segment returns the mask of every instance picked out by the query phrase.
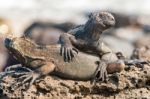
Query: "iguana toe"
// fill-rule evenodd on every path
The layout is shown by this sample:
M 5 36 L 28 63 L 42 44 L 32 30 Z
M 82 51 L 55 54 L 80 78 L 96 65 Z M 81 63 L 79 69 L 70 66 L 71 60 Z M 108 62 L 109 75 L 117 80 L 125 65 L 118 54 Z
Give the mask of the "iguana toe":
M 78 55 L 78 50 L 76 48 L 70 47 L 64 47 L 62 46 L 60 50 L 60 55 L 63 56 L 65 62 L 69 62 L 73 60 L 74 56 L 75 58 L 77 53 Z
M 22 67 L 21 65 L 16 65 L 6 68 L 6 70 L 4 72 L 0 73 L 0 78 L 3 79 L 3 77 L 8 76 L 10 76 L 14 78 L 14 79 L 13 81 L 9 83 L 11 89 L 14 90 L 25 84 L 25 86 L 26 84 L 28 88 L 27 89 L 33 84 L 36 79 L 40 77 L 40 73 L 37 73 L 26 67 Z
M 100 81 L 104 82 L 102 81 L 107 81 L 108 76 L 107 75 L 107 69 L 106 71 L 107 66 L 106 62 L 102 61 L 101 61 L 94 75 L 95 76 L 94 79 L 96 82 Z

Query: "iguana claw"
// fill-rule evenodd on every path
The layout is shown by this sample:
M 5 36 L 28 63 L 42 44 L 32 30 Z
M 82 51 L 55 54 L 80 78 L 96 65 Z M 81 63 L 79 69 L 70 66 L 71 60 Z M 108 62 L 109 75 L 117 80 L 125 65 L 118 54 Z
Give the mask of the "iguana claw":
M 64 61 L 67 62 L 73 61 L 71 60 L 76 56 L 74 55 L 78 54 L 78 50 L 76 48 L 70 47 L 61 46 L 60 52 L 61 56 L 65 57 L 64 58 Z
M 21 74 L 17 73 L 20 75 L 16 75 L 19 77 L 16 78 L 14 83 L 12 83 L 11 89 L 14 90 L 18 88 L 22 85 L 25 84 L 29 84 L 27 86 L 28 88 L 34 83 L 36 79 L 40 77 L 40 74 L 36 73 L 33 71 L 32 72 L 28 72 L 20 73 Z M 14 73 L 14 75 L 15 75 L 15 74 Z
M 101 61 L 94 75 L 94 81 L 99 82 L 97 81 L 101 81 L 104 82 L 102 81 L 107 81 L 108 76 L 107 73 L 107 66 L 106 62 Z
M 2 81 L 3 77 L 7 76 L 11 76 L 11 77 L 15 78 L 14 81 L 10 82 L 9 84 L 11 89 L 14 90 L 18 88 L 24 84 L 28 84 L 28 88 L 33 84 L 36 79 L 40 77 L 40 74 L 37 73 L 28 68 L 24 67 L 23 67 L 20 65 L 13 65 L 15 66 L 7 67 L 4 72 L 0 73 L 0 77 Z

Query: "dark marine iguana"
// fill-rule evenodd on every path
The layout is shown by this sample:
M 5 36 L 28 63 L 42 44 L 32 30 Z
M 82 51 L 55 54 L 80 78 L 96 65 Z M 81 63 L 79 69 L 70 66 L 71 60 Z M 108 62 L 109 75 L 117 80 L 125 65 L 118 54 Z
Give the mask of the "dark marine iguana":
M 44 47 L 39 46 L 29 39 L 25 38 L 18 38 L 8 39 L 8 37 L 5 41 L 5 45 L 9 51 L 16 59 L 22 63 L 22 67 L 21 65 L 16 65 L 8 67 L 6 69 L 4 72 L 0 73 L 1 78 L 8 75 L 11 75 L 16 78 L 16 82 L 13 83 L 12 88 L 14 88 L 18 87 L 18 86 L 26 83 L 29 82 L 28 84 L 30 85 L 38 78 L 44 75 L 48 75 L 49 74 L 57 76 L 62 78 L 76 80 L 90 80 L 94 79 L 97 81 L 101 80 L 106 78 L 104 73 L 98 72 L 97 73 L 97 69 L 102 69 L 102 66 L 106 67 L 106 69 L 109 74 L 119 72 L 123 70 L 125 66 L 125 64 L 130 64 L 130 62 L 124 64 L 124 60 L 118 60 L 117 56 L 115 54 L 111 53 L 107 54 L 107 56 L 103 56 L 103 60 L 104 59 L 109 61 L 105 61 L 101 62 L 98 56 L 92 55 L 82 52 L 79 51 L 77 58 L 73 61 L 69 62 L 64 62 L 63 57 L 60 57 L 59 52 L 60 54 L 60 46 L 59 44 L 55 45 L 52 45 Z
M 106 12 L 94 12 L 89 16 L 89 20 L 84 24 L 86 25 L 82 25 L 75 27 L 77 28 L 72 29 L 66 33 L 61 34 L 60 37 L 61 50 L 61 54 L 66 62 L 70 62 L 76 55 L 75 55 L 78 51 L 79 50 L 85 52 L 87 52 L 101 56 L 108 53 L 113 52 L 107 46 L 103 44 L 101 36 L 102 32 L 107 29 L 115 25 L 115 20 L 113 16 L 110 13 Z

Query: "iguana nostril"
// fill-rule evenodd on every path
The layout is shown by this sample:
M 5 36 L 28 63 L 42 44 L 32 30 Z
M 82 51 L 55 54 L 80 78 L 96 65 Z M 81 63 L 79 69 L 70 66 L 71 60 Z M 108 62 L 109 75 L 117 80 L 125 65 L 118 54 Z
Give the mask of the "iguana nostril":
M 10 47 L 12 40 L 8 38 L 6 38 L 4 42 L 4 43 L 6 47 Z

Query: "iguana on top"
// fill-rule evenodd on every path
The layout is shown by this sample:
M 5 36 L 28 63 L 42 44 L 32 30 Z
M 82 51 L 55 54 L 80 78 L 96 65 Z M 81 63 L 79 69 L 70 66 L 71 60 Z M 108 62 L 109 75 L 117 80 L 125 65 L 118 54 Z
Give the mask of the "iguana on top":
M 82 25 L 75 27 L 77 28 L 72 29 L 66 33 L 61 34 L 60 37 L 61 50 L 61 54 L 66 62 L 70 62 L 76 55 L 77 52 L 78 54 L 78 50 L 85 52 L 91 53 L 96 55 L 101 56 L 108 53 L 113 52 L 105 45 L 104 45 L 101 39 L 101 35 L 103 31 L 115 25 L 115 20 L 113 16 L 110 13 L 106 12 L 94 12 L 89 16 L 89 20 L 84 24 L 86 25 Z

